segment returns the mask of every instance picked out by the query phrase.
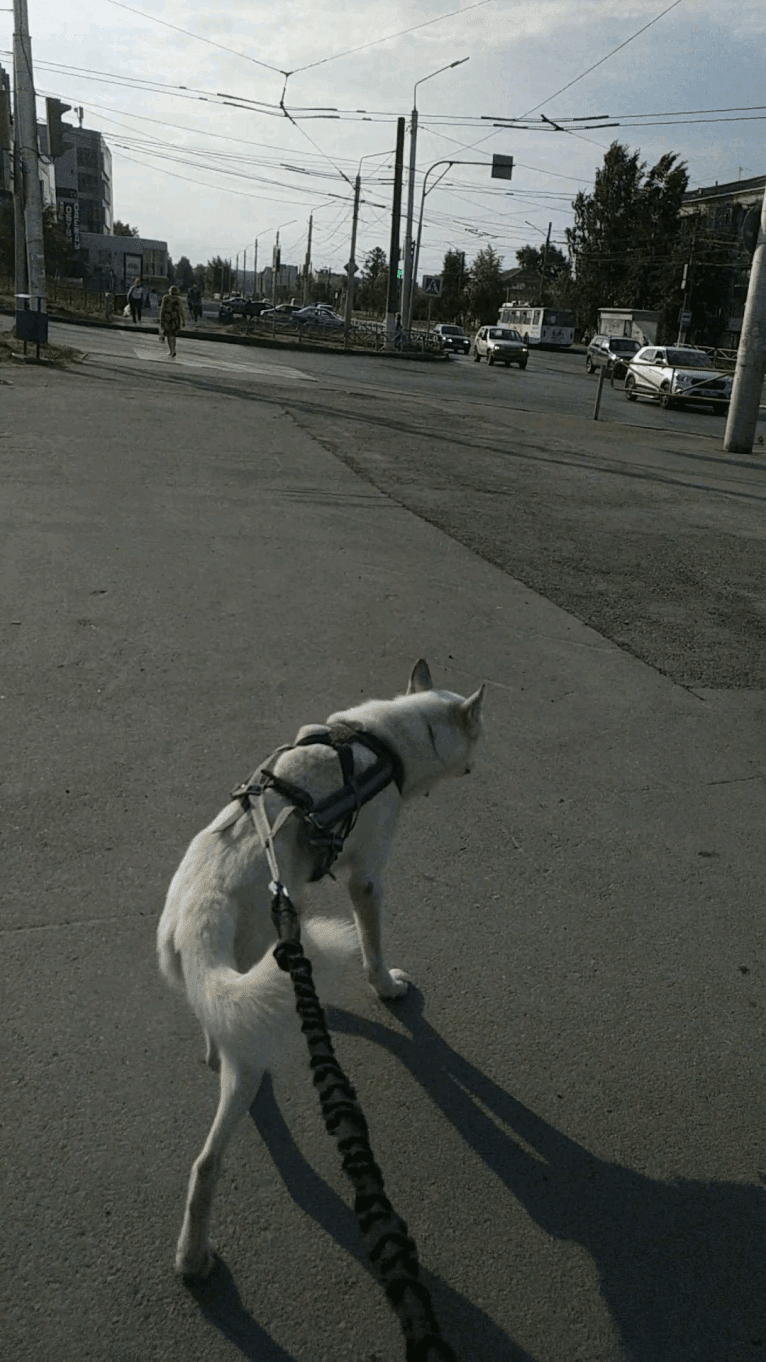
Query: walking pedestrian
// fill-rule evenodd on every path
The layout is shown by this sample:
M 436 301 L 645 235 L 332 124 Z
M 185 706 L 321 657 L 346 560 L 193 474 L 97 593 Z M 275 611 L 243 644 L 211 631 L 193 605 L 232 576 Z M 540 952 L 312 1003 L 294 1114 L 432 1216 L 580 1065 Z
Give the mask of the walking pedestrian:
M 130 313 L 135 325 L 140 323 L 142 317 L 143 299 L 143 289 L 140 278 L 136 278 L 133 285 L 128 293 L 128 301 L 130 309 Z
M 176 342 L 178 333 L 183 329 L 185 320 L 183 306 L 178 286 L 173 285 L 167 294 L 163 297 L 160 309 L 160 333 L 167 341 L 170 358 L 176 358 Z
M 199 288 L 196 284 L 189 287 L 187 291 L 187 304 L 192 320 L 198 322 L 202 315 L 202 302 L 201 293 Z

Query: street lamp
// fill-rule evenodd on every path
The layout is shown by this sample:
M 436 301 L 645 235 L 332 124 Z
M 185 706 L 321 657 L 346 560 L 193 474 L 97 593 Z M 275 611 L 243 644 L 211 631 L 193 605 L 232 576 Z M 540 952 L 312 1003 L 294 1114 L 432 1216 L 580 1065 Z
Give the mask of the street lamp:
M 425 198 L 428 191 L 427 184 L 428 178 L 432 170 L 441 165 L 446 167 L 431 187 L 433 189 L 448 172 L 453 165 L 476 165 L 487 166 L 487 161 L 466 161 L 449 159 L 437 161 L 430 166 L 424 176 L 418 227 L 414 256 L 412 274 L 413 285 L 412 294 L 414 298 L 414 285 L 417 275 L 421 241 Z
M 408 184 L 408 201 L 405 246 L 405 257 L 402 304 L 403 327 L 407 332 L 411 329 L 414 290 L 413 249 L 412 237 L 415 179 L 417 132 L 418 117 L 416 103 L 416 94 L 418 85 L 449 69 L 452 69 L 467 61 L 470 57 L 465 57 L 445 66 L 416 82 L 413 91 L 413 108 L 411 118 L 410 145 L 410 158 Z

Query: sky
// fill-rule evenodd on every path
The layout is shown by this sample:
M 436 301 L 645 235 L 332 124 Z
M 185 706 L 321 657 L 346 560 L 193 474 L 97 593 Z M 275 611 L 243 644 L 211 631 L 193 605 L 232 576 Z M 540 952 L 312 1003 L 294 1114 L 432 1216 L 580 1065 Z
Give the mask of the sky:
M 349 258 L 354 178 L 359 172 L 362 186 L 356 258 L 360 265 L 375 246 L 389 252 L 396 117 L 406 116 L 405 183 L 415 82 L 418 119 L 415 218 L 420 210 L 424 174 L 440 160 L 468 163 L 432 169 L 425 198 L 420 273 L 438 273 L 447 249 L 465 250 L 468 263 L 489 244 L 510 268 L 521 245 L 542 245 L 551 222 L 551 240 L 563 248 L 577 191 L 588 191 L 613 139 L 639 150 L 649 167 L 670 150 L 687 163 L 692 188 L 766 173 L 766 90 L 762 0 L 439 0 L 49 0 L 27 0 L 40 120 L 47 94 L 84 109 L 84 127 L 101 130 L 113 154 L 114 215 L 197 264 L 218 255 L 252 265 L 256 239 L 259 269 L 269 262 L 278 229 L 284 264 L 303 262 L 310 214 L 313 218 L 313 269 L 341 270 Z M 11 70 L 13 14 L 0 9 L 0 63 Z M 512 181 L 490 178 L 492 153 L 514 156 Z M 522 127 L 496 127 L 498 120 L 526 119 Z

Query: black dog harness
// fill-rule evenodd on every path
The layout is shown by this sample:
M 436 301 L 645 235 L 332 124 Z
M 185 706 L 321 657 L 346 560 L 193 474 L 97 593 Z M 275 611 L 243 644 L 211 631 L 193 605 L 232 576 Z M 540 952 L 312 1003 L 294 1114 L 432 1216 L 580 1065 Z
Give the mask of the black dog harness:
M 343 722 L 319 728 L 295 742 L 279 748 L 250 778 L 231 792 L 231 798 L 240 801 L 242 812 L 251 813 L 257 825 L 255 800 L 259 802 L 264 791 L 271 789 L 286 799 L 301 816 L 307 831 L 309 844 L 317 856 L 312 881 L 317 881 L 329 873 L 354 825 L 362 807 L 393 782 L 401 795 L 404 778 L 404 768 L 398 754 L 379 738 L 363 729 Z M 318 802 L 306 790 L 277 775 L 269 768 L 283 752 L 318 743 L 332 748 L 338 757 L 344 784 L 338 789 Z M 360 747 L 372 752 L 376 759 L 374 763 L 357 774 L 354 753 Z M 272 838 L 277 828 L 270 829 Z M 218 830 L 230 825 L 230 820 Z

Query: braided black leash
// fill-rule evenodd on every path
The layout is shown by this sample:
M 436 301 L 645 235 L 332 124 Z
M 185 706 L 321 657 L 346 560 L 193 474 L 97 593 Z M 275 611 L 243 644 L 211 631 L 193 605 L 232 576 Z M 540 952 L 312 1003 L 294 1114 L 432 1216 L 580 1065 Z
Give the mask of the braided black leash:
M 385 1193 L 383 1176 L 372 1155 L 367 1124 L 354 1090 L 337 1061 L 314 985 L 311 966 L 302 949 L 296 910 L 284 886 L 277 879 L 271 883 L 272 901 L 271 909 L 279 940 L 273 954 L 280 968 L 291 975 L 302 1032 L 306 1035 L 314 1084 L 317 1089 L 326 1129 L 336 1140 L 342 1159 L 342 1166 L 355 1190 L 354 1209 L 368 1257 L 400 1322 L 406 1345 L 406 1362 L 456 1362 L 454 1351 L 443 1339 L 433 1312 L 429 1290 L 419 1279 L 417 1249 L 404 1221 L 397 1215 Z

